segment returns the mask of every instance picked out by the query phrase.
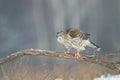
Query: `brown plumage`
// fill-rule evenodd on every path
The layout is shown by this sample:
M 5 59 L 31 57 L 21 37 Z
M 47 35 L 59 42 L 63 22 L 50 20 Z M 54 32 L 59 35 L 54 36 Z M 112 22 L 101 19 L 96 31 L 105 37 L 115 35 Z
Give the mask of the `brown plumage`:
M 77 51 L 77 52 L 76 56 L 79 57 L 80 56 L 79 52 L 82 50 L 85 50 L 85 47 L 88 46 L 93 48 L 97 48 L 95 49 L 100 50 L 99 45 L 98 47 L 95 43 L 91 42 L 89 38 L 90 38 L 90 34 L 83 32 L 78 29 L 72 28 L 68 28 L 70 29 L 67 29 L 63 31 L 57 33 L 57 38 L 58 42 L 59 42 L 65 45 L 65 46 L 67 50 L 65 53 L 69 53 L 71 48 L 72 47 L 76 49 Z
M 65 31 L 67 35 L 68 33 L 72 38 L 79 37 L 83 39 L 84 39 L 88 40 L 86 39 L 90 38 L 90 34 L 86 33 L 83 32 L 77 29 L 71 28 L 70 28 Z

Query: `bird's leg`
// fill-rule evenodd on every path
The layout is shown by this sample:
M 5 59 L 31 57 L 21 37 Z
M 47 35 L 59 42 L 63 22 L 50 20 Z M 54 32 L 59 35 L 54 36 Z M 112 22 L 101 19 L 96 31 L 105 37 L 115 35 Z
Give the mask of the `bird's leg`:
M 75 55 L 76 58 L 80 58 L 80 49 L 78 49 L 76 54 Z
M 82 47 L 81 43 L 78 47 L 77 52 L 75 55 L 76 58 L 80 58 L 80 51 Z
M 71 47 L 67 47 L 67 49 L 64 53 L 66 54 L 70 53 Z

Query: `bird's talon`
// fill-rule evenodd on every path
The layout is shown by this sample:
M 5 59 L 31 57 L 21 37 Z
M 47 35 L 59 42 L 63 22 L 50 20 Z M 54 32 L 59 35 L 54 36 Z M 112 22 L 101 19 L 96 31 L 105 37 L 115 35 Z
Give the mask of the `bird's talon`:
M 75 56 L 77 59 L 81 57 L 79 53 L 76 53 Z
M 69 51 L 66 51 L 63 53 L 68 54 L 69 54 Z

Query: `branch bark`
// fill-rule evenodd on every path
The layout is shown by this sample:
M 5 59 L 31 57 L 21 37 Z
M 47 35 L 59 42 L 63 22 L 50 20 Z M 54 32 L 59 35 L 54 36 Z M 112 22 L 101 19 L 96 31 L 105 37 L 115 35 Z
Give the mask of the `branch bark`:
M 65 54 L 62 52 L 51 51 L 43 50 L 28 49 L 26 50 L 25 50 L 18 52 L 12 54 L 4 58 L 0 59 L 0 67 L 3 63 L 4 64 L 13 60 L 21 57 L 27 55 L 33 55 L 48 56 L 54 57 L 67 58 L 71 59 L 80 60 L 87 61 L 92 63 L 99 64 L 100 65 L 108 68 L 115 71 L 115 72 L 120 73 L 120 67 L 119 67 L 115 65 L 119 65 L 118 64 L 111 62 L 107 61 L 109 62 L 105 61 L 103 61 L 98 58 L 103 56 L 100 55 L 106 56 L 104 54 L 100 54 L 93 57 L 89 57 L 81 56 L 80 58 L 76 58 L 73 54 Z M 120 53 L 116 53 L 119 54 L 120 54 Z

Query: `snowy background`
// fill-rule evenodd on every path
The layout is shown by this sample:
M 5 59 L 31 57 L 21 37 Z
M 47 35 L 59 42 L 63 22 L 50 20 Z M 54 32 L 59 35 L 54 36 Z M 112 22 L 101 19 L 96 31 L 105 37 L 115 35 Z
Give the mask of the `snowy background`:
M 107 74 L 109 75 L 102 75 L 101 77 L 93 79 L 96 80 L 120 80 L 120 75 L 113 75 Z

